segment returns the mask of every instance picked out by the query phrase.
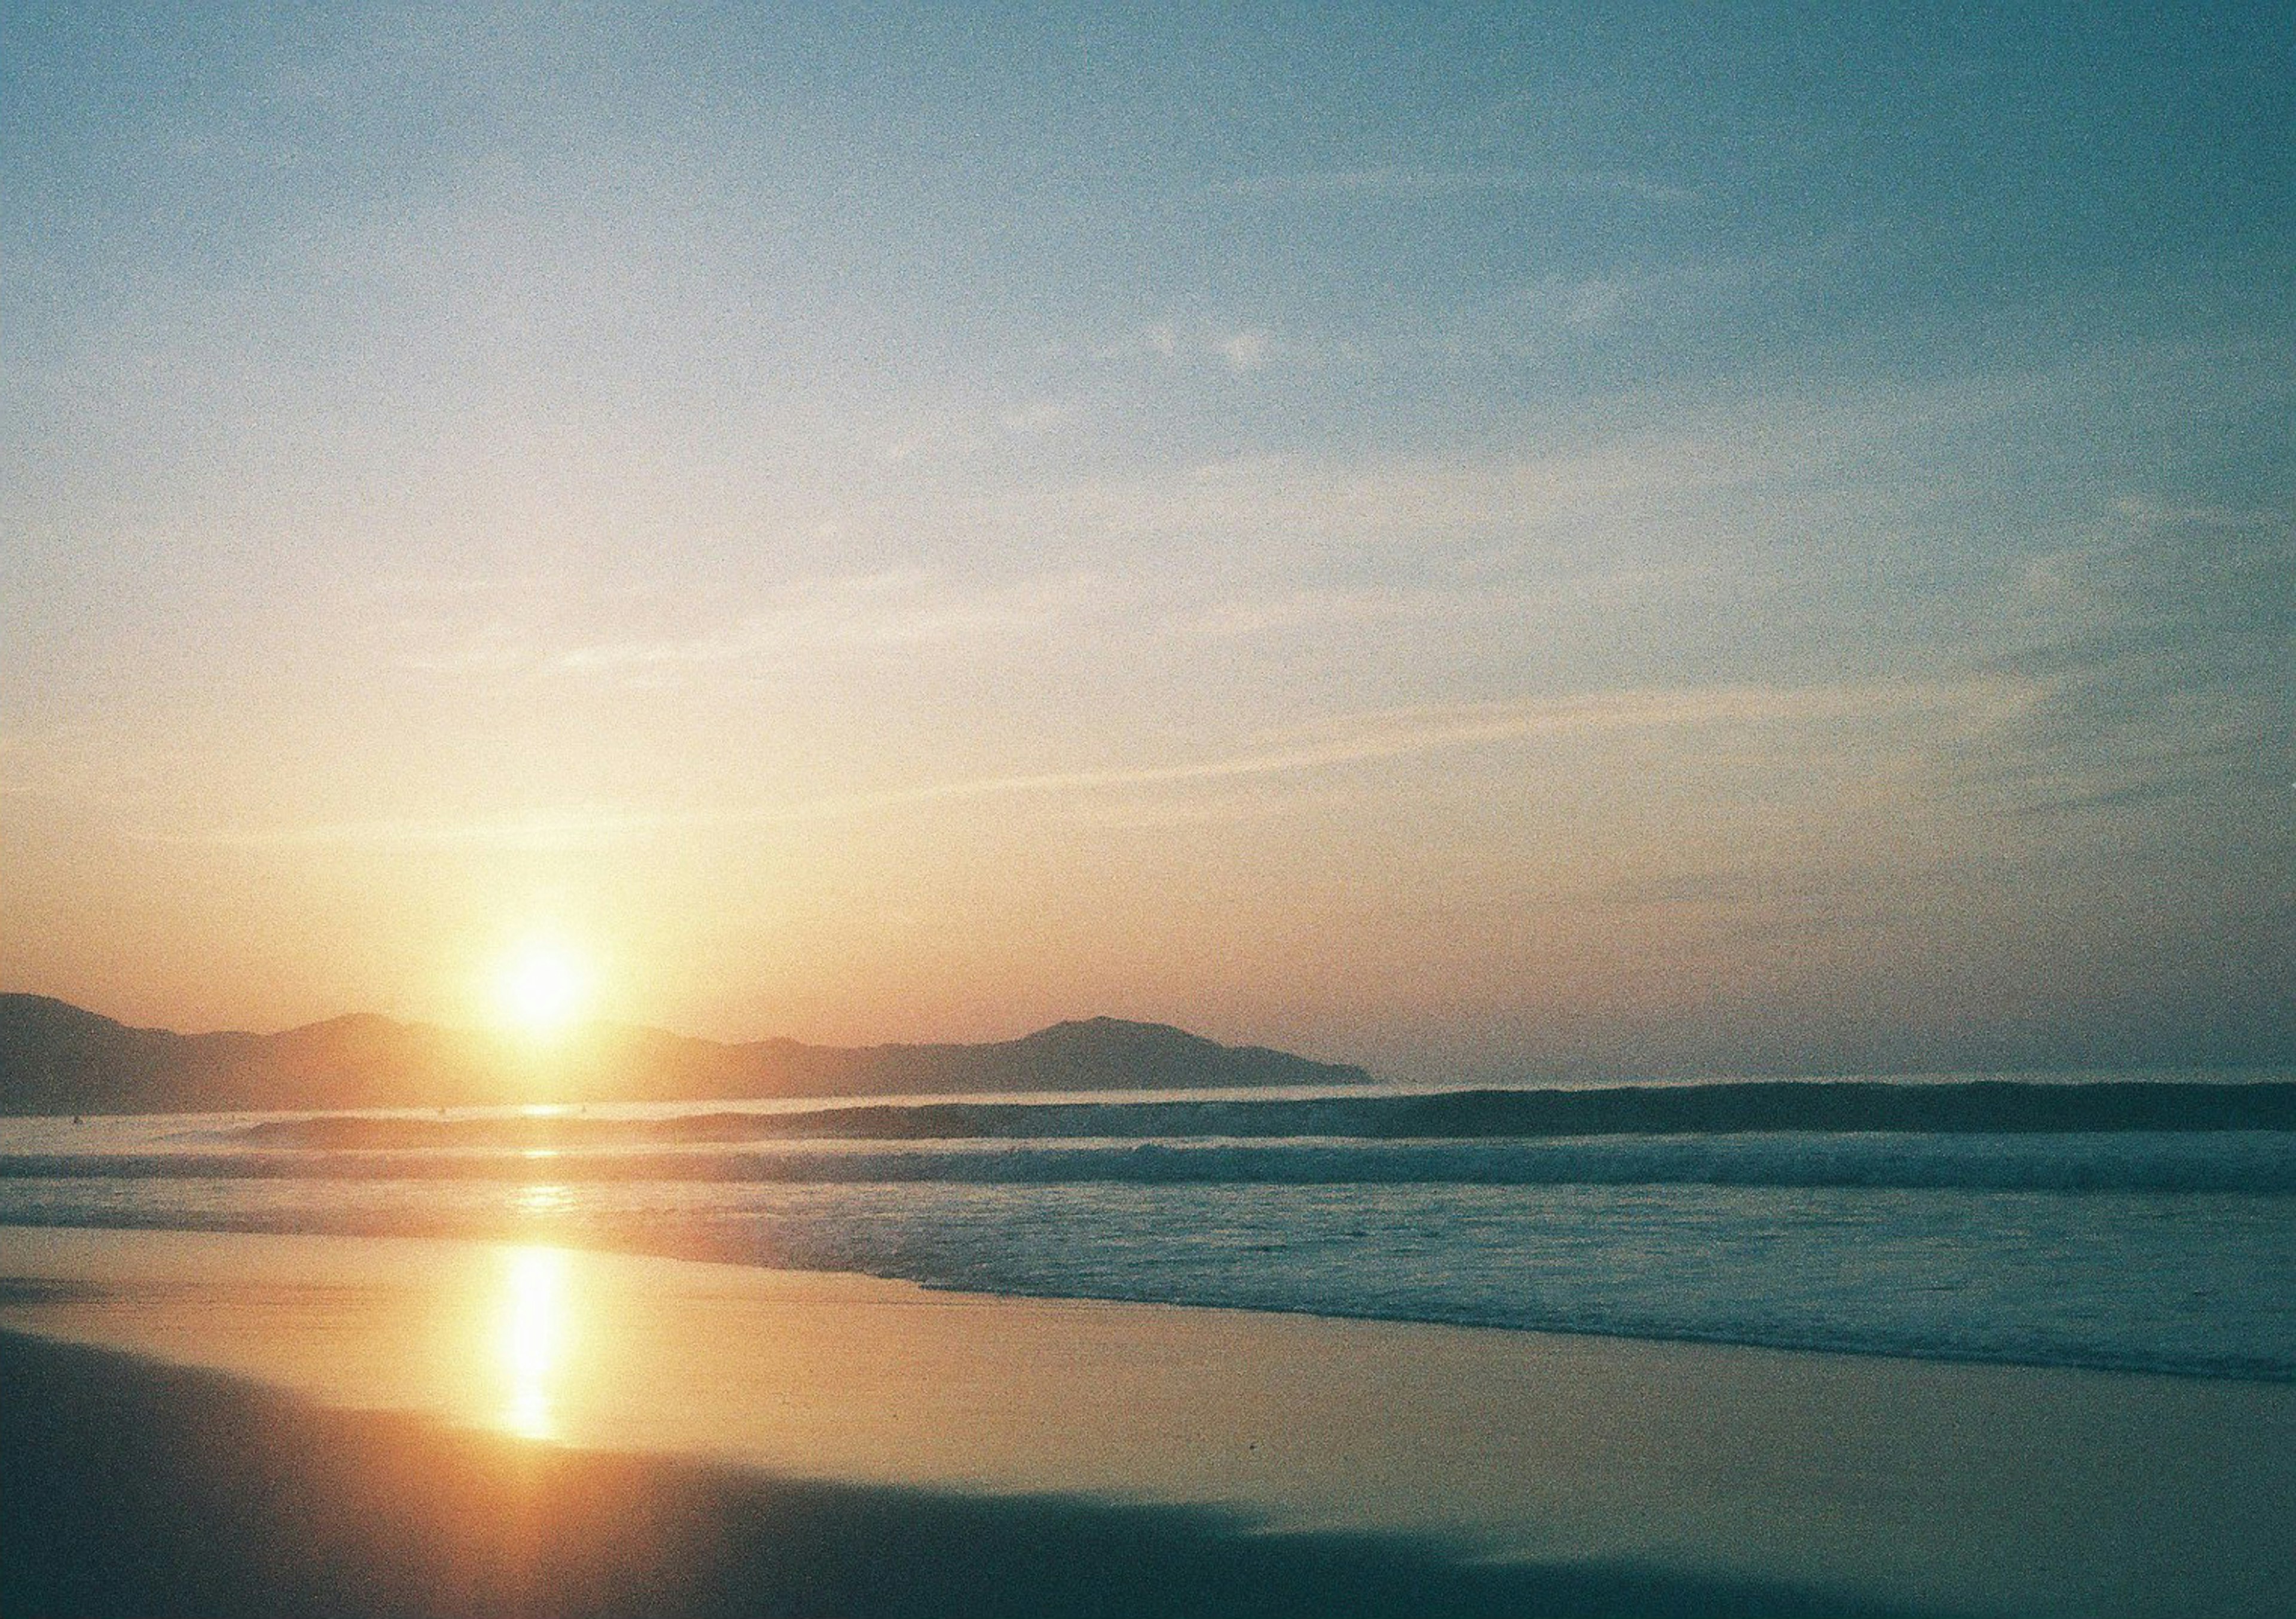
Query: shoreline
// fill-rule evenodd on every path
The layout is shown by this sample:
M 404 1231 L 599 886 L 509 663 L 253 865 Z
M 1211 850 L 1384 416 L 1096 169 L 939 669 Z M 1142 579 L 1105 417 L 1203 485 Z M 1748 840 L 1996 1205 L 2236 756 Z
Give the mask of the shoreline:
M 965 1295 L 865 1278 L 464 1241 L 0 1229 L 0 1325 L 253 1378 L 322 1407 L 367 1408 L 588 1453 L 618 1452 L 842 1489 L 910 1491 L 979 1501 L 1051 1499 L 1213 1515 L 1277 1534 L 1445 1545 L 1479 1566 L 1630 1574 L 1714 1592 L 1760 1588 L 1772 1607 L 1686 1610 L 2266 1615 L 2296 1574 L 2296 1389 L 2279 1386 L 1132 1304 Z
M 649 1240 L 641 1235 L 574 1230 L 551 1232 L 546 1246 L 592 1255 L 729 1266 L 782 1274 L 849 1277 L 967 1298 L 987 1297 L 1038 1304 L 1083 1304 L 1292 1318 L 1369 1326 L 1424 1328 L 1633 1345 L 1677 1345 L 1918 1364 L 2296 1388 L 2296 1370 L 2247 1362 L 2234 1367 L 2103 1358 L 2015 1358 L 1939 1347 L 1878 1346 L 1851 1339 L 1786 1341 L 1677 1330 L 1627 1332 L 1563 1324 L 1519 1324 L 1422 1314 L 1383 1314 L 1300 1305 L 1200 1302 L 1102 1292 L 986 1288 L 861 1269 L 830 1269 L 767 1263 L 748 1248 L 689 1240 Z M 78 1231 L 269 1238 L 316 1236 L 344 1241 L 414 1241 L 531 1247 L 537 1236 L 513 1219 L 494 1225 L 447 1219 L 428 1226 L 394 1220 L 387 1229 L 358 1230 L 348 1223 L 325 1231 L 232 1222 L 206 1225 L 127 1218 L 102 1223 L 81 1219 L 48 1221 L 14 1217 L 0 1220 L 0 1231 Z

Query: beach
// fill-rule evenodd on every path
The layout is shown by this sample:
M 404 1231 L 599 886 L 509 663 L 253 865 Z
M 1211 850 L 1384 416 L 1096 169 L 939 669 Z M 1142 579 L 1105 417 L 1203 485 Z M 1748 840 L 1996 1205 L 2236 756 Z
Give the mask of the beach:
M 0 370 L 12 404 L 0 521 L 0 1619 L 773 1615 L 2296 1619 L 2296 370 L 2294 6 L 179 4 L 0 7 Z
M 466 1240 L 11 1229 L 0 1232 L 0 1321 L 6 1341 L 7 1612 L 1417 1612 L 2270 1615 L 2296 1584 L 2296 1388 L 2288 1385 L 1940 1362 L 1164 1306 L 997 1298 L 863 1278 Z

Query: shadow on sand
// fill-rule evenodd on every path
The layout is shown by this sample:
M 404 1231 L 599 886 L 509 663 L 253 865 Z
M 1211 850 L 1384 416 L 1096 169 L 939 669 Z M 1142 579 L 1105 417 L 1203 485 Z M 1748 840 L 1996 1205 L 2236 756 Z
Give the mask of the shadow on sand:
M 1877 1615 L 1886 1611 L 1776 1585 L 1701 1581 L 1617 1566 L 1503 1566 L 1465 1560 L 1426 1541 L 1370 1535 L 1257 1533 L 1218 1512 L 1043 1498 L 997 1498 L 796 1482 L 715 1466 L 540 1447 L 399 1416 L 328 1410 L 219 1376 L 158 1366 L 112 1353 L 0 1333 L 0 1613 L 14 1615 Z

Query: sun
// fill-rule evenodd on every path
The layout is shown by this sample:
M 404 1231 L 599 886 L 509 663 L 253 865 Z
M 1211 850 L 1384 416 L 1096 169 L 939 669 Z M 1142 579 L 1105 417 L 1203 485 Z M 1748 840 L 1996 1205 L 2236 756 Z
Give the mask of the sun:
M 494 987 L 496 1014 L 504 1025 L 532 1038 L 545 1039 L 558 1035 L 581 1018 L 589 1002 L 592 977 L 582 957 L 564 945 L 552 941 L 531 941 L 519 947 L 500 965 Z

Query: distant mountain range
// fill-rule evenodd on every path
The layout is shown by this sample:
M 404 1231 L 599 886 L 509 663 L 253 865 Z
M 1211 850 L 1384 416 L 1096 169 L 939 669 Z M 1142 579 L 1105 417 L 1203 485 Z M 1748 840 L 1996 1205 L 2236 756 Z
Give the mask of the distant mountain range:
M 1258 1047 L 1226 1045 L 1167 1026 L 1102 1018 L 1060 1023 L 1017 1040 L 974 1044 L 892 1044 L 852 1048 L 810 1045 L 787 1039 L 729 1044 L 632 1026 L 596 1026 L 549 1050 L 485 1034 L 357 1013 L 269 1035 L 234 1032 L 195 1034 L 134 1027 L 46 996 L 0 993 L 0 1115 L 462 1107 L 531 1102 L 708 1101 L 784 1097 L 1360 1083 L 1370 1079 L 1365 1070 Z

